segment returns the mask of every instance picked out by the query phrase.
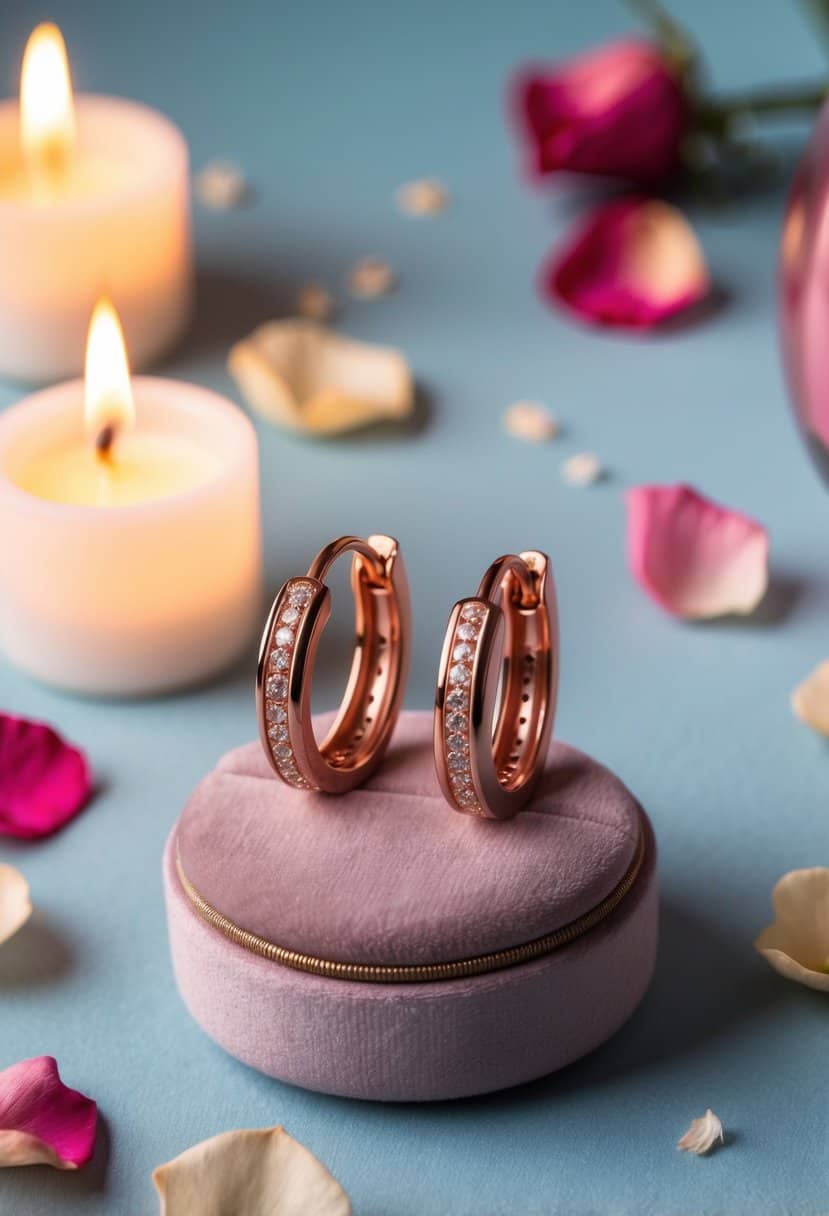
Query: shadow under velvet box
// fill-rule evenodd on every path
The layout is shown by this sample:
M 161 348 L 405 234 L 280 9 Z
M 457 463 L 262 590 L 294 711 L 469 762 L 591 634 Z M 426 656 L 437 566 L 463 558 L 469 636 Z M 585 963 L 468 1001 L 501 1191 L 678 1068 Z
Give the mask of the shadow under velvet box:
M 257 742 L 228 753 L 195 789 L 167 845 L 164 873 L 172 957 L 180 994 L 198 1024 L 228 1052 L 265 1073 L 311 1090 L 373 1100 L 416 1101 L 457 1098 L 510 1087 L 553 1072 L 602 1044 L 626 1021 L 642 998 L 652 975 L 656 955 L 658 910 L 655 843 L 649 821 L 631 793 L 607 769 L 566 745 L 556 742 L 531 807 L 509 822 L 482 821 L 452 811 L 439 793 L 432 755 L 432 715 L 403 713 L 385 762 L 366 786 L 339 799 L 297 791 L 275 779 Z

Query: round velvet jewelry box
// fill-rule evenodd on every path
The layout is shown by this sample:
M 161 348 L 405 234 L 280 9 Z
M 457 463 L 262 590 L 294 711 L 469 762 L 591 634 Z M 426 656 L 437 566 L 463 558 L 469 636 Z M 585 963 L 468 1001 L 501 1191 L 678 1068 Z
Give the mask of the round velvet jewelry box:
M 550 1073 L 598 1046 L 618 1029 L 637 1006 L 652 975 L 657 939 L 656 855 L 650 823 L 632 795 L 606 768 L 562 743 L 552 745 L 548 766 L 531 806 L 510 822 L 483 821 L 451 811 L 440 793 L 433 766 L 431 714 L 403 713 L 384 765 L 364 787 L 338 799 L 294 790 L 274 778 L 257 742 L 230 752 L 196 788 L 167 844 L 164 871 L 171 948 L 178 989 L 195 1020 L 228 1052 L 269 1075 L 313 1090 L 365 1099 L 411 1101 L 455 1098 L 506 1088 Z

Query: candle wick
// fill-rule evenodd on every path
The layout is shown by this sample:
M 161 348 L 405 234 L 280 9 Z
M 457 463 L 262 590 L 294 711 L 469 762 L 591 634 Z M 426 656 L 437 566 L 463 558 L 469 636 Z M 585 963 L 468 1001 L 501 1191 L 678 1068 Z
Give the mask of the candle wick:
M 110 423 L 103 427 L 99 432 L 96 438 L 95 445 L 98 456 L 102 459 L 108 459 L 111 454 L 111 450 L 117 433 L 117 429 L 114 423 Z

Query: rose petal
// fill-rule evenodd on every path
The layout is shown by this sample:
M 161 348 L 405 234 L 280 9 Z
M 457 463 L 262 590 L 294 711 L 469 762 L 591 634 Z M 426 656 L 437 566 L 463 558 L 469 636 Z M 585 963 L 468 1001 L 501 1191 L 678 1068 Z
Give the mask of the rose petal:
M 682 140 L 688 121 L 688 104 L 678 75 L 660 48 L 643 39 L 628 39 L 608 44 L 557 66 L 525 69 L 518 77 L 512 91 L 513 108 L 519 131 L 526 143 L 532 176 L 564 171 L 616 177 L 645 184 L 663 180 L 677 168 Z
M 317 321 L 326 321 L 331 319 L 335 311 L 335 302 L 330 292 L 320 284 L 314 283 L 308 283 L 300 291 L 297 298 L 297 311 L 303 317 Z
M 50 726 L 0 713 L 0 834 L 23 838 L 38 838 L 54 832 L 81 810 L 90 797 L 92 786 L 87 760 L 82 752 L 66 743 Z
M 97 1126 L 97 1109 L 95 1101 L 62 1084 L 55 1058 L 44 1056 L 22 1061 L 0 1072 L 0 1167 L 45 1164 L 64 1170 L 75 1169 L 87 1163 L 94 1152 Z
M 651 328 L 700 302 L 709 292 L 710 282 L 703 254 L 690 226 L 677 209 L 659 200 L 628 199 L 601 207 L 569 241 L 563 252 L 556 251 L 542 273 L 542 290 L 548 299 L 562 302 L 579 317 L 600 325 L 638 329 Z
M 197 196 L 204 205 L 215 210 L 229 210 L 242 204 L 249 196 L 249 186 L 242 171 L 234 163 L 217 160 L 207 164 L 196 177 L 195 187 Z
M 627 492 L 628 523 L 627 532 L 628 561 L 633 574 L 650 596 L 671 614 L 687 618 L 710 618 L 732 613 L 747 614 L 753 611 L 764 596 L 768 583 L 768 534 L 762 526 L 749 517 L 715 504 L 687 485 L 665 486 L 636 486 Z
M 795 713 L 802 721 L 824 736 L 829 737 L 829 659 L 820 664 L 792 693 L 792 706 Z
M 172 1161 L 155 1169 L 153 1179 L 161 1199 L 161 1216 L 349 1216 L 351 1209 L 348 1197 L 336 1181 L 314 1156 L 280 1127 L 270 1129 L 230 1131 L 197 1144 Z
M 603 477 L 604 471 L 598 458 L 595 454 L 588 452 L 574 454 L 566 460 L 562 467 L 562 476 L 567 483 L 574 486 L 584 487 L 595 483 Z
M 404 184 L 397 189 L 396 196 L 398 206 L 403 213 L 417 218 L 439 214 L 446 209 L 449 203 L 448 191 L 441 183 L 433 179 L 424 179 Z
M 385 419 L 402 420 L 414 410 L 414 391 L 411 373 L 403 354 L 396 350 L 344 338 L 309 320 L 270 321 L 231 349 L 228 365 L 249 405 L 274 423 L 292 430 L 320 434 L 337 434 Z
M 397 283 L 397 278 L 391 266 L 384 260 L 374 257 L 368 257 L 357 263 L 348 274 L 348 285 L 350 293 L 359 298 L 369 299 L 392 292 Z
M 26 923 L 32 912 L 28 883 L 20 872 L 9 864 L 0 864 L 0 944 L 8 940 Z
M 781 877 L 771 895 L 776 920 L 760 934 L 754 946 L 777 972 L 787 978 L 816 990 L 829 992 L 829 868 L 816 867 L 791 871 Z
M 678 1148 L 683 1151 L 688 1151 L 698 1155 L 706 1154 L 717 1142 L 724 1143 L 724 1135 L 721 1120 L 708 1108 L 704 1116 L 693 1120 L 688 1130 L 678 1141 Z
M 517 401 L 506 410 L 503 420 L 504 429 L 511 435 L 529 442 L 543 442 L 554 438 L 558 433 L 559 427 L 556 418 L 542 403 L 531 401 Z

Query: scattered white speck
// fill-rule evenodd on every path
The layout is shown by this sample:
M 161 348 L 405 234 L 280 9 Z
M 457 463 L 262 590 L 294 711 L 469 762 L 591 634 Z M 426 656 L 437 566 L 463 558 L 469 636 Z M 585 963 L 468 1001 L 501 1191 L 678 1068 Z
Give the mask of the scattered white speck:
M 693 1120 L 688 1130 L 678 1142 L 678 1149 L 699 1155 L 707 1153 L 718 1141 L 721 1145 L 724 1141 L 724 1135 L 721 1120 L 708 1108 L 705 1115 Z
M 543 404 L 534 401 L 522 400 L 514 403 L 506 410 L 503 419 L 504 429 L 512 436 L 531 442 L 542 442 L 552 439 L 558 434 L 559 426 L 555 417 Z
M 207 164 L 196 177 L 195 188 L 199 200 L 206 206 L 216 210 L 227 210 L 238 206 L 249 197 L 249 185 L 240 168 L 231 162 L 216 160 Z
M 593 484 L 602 478 L 604 474 L 604 470 L 597 456 L 593 453 L 583 452 L 572 456 L 565 461 L 562 467 L 562 476 L 567 483 L 573 486 L 587 486 Z
M 386 261 L 376 257 L 367 257 L 358 262 L 351 270 L 348 277 L 348 286 L 351 293 L 355 296 L 368 299 L 389 293 L 396 285 L 397 280 L 394 271 Z
M 396 192 L 396 198 L 399 209 L 406 214 L 415 217 L 433 216 L 442 212 L 449 206 L 449 194 L 445 187 L 436 179 L 422 179 L 401 185 Z
M 299 292 L 297 298 L 297 310 L 301 316 L 318 321 L 326 321 L 332 318 L 335 311 L 335 302 L 330 292 L 324 287 L 317 283 L 308 283 Z

